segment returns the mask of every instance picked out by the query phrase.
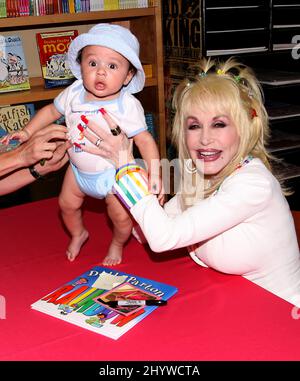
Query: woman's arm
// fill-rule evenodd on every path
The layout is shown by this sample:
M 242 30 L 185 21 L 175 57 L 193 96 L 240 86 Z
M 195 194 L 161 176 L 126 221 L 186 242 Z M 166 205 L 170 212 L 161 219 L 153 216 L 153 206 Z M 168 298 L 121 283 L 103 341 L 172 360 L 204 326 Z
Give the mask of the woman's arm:
M 22 167 L 26 167 L 37 162 L 42 159 L 51 159 L 57 147 L 57 140 L 66 141 L 67 127 L 54 124 L 39 131 L 28 141 L 22 144 L 17 148 L 11 151 L 1 154 L 0 159 L 0 177 Z
M 269 201 L 273 191 L 272 186 L 269 181 L 260 175 L 254 176 L 248 176 L 248 174 L 240 172 L 226 181 L 222 190 L 216 195 L 203 200 L 179 214 L 173 217 L 168 215 L 158 203 L 155 197 L 151 195 L 145 196 L 139 200 L 131 207 L 130 211 L 133 216 L 140 226 L 152 250 L 158 252 L 185 247 L 202 242 L 215 236 L 231 229 L 257 213 L 261 212 Z M 124 179 L 124 183 L 128 184 L 126 190 L 127 192 L 130 183 Z
M 28 167 L 46 158 L 45 165 L 36 164 L 34 167 L 37 172 L 42 176 L 59 169 L 68 161 L 66 150 L 72 145 L 66 141 L 66 134 L 67 130 L 65 126 L 52 125 L 35 134 L 28 142 L 24 143 L 16 149 L 0 155 L 0 195 L 6 194 L 14 191 L 34 181 L 35 179 L 30 172 Z M 53 139 L 57 141 L 48 143 Z
M 152 250 L 158 252 L 184 247 L 204 241 L 224 232 L 239 224 L 262 210 L 270 198 L 273 190 L 272 185 L 262 166 L 257 169 L 248 171 L 247 166 L 231 177 L 225 180 L 221 190 L 214 196 L 201 200 L 196 204 L 174 217 L 169 216 L 159 204 L 157 198 L 153 195 L 149 194 L 147 174 L 137 165 L 133 161 L 129 164 L 123 164 L 131 161 L 130 157 L 128 140 L 124 134 L 114 136 L 98 129 L 96 125 L 92 122 L 88 124 L 101 139 L 101 146 L 89 148 L 93 153 L 112 160 L 118 169 L 116 175 L 115 193 L 129 210 L 140 226 Z M 86 135 L 95 145 L 97 137 Z M 116 127 L 108 121 L 110 128 Z

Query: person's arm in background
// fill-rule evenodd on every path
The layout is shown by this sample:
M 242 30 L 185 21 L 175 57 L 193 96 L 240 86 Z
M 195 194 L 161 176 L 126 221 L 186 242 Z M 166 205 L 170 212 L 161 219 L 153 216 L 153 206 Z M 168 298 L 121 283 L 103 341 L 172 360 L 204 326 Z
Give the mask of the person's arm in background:
M 33 165 L 35 170 L 42 176 L 58 170 L 63 167 L 68 160 L 66 150 L 70 147 L 70 143 L 66 139 L 66 134 L 67 130 L 65 126 L 51 125 L 33 135 L 29 141 L 22 144 L 16 149 L 0 155 L 0 196 L 14 191 L 36 180 L 30 172 L 29 167 Z M 44 165 L 39 164 L 40 159 L 46 159 Z

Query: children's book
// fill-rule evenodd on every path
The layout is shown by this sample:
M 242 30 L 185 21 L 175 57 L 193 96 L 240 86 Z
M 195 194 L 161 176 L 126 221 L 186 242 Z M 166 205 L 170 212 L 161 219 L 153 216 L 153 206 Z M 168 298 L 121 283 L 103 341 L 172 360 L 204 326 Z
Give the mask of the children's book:
M 14 35 L 8 36 L 0 35 L 0 92 L 8 92 L 15 91 L 26 90 L 30 89 L 28 70 L 23 48 L 21 37 Z
M 13 133 L 24 128 L 28 123 L 35 113 L 35 107 L 33 103 L 28 103 L 26 104 L 15 105 L 11 105 L 5 106 L 0 108 L 0 127 L 5 133 Z
M 52 88 L 70 85 L 75 79 L 69 67 L 67 56 L 68 49 L 71 42 L 78 34 L 78 30 L 69 30 L 67 31 L 62 31 L 42 33 L 37 33 L 36 36 L 42 73 L 45 83 L 45 88 Z
M 36 310 L 113 339 L 117 339 L 132 328 L 143 319 L 158 308 L 167 308 L 167 306 L 151 305 L 147 305 L 146 300 L 166 301 L 177 292 L 177 288 L 173 286 L 153 280 L 104 267 L 95 266 L 71 281 L 64 284 L 32 304 L 31 307 Z M 138 299 L 140 305 L 134 305 L 134 309 L 110 306 L 108 302 L 122 300 L 133 301 Z
M 35 106 L 31 102 L 26 104 L 16 105 L 7 105 L 0 108 L 0 139 L 7 134 L 15 132 L 24 128 L 35 113 Z M 0 143 L 0 153 L 7 152 L 14 149 L 18 147 L 20 143 L 18 139 L 11 139 L 8 144 Z
M 0 154 L 6 152 L 10 151 L 18 147 L 20 144 L 19 140 L 10 140 L 8 144 L 4 144 L 0 142 Z M 0 130 L 0 139 L 3 136 L 1 127 Z

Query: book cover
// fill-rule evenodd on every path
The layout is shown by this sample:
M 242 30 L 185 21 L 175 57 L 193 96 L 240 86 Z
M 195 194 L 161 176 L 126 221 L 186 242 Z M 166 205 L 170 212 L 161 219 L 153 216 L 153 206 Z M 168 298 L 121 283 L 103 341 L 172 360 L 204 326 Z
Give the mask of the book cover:
M 35 107 L 33 103 L 26 103 L 28 104 L 14 105 L 10 105 L 0 108 L 0 129 L 4 130 L 5 134 L 9 133 L 9 134 L 22 129 L 25 127 L 35 113 Z
M 8 92 L 15 91 L 26 90 L 30 89 L 28 70 L 23 48 L 21 37 L 16 35 L 8 36 L 0 35 L 0 92 Z
M 153 113 L 151 112 L 145 112 L 145 117 L 146 123 L 148 130 L 154 139 L 157 140 L 158 136 L 157 135 L 157 129 L 155 121 L 155 117 Z
M 20 145 L 20 142 L 17 140 L 12 140 L 8 143 L 10 144 L 4 144 L 0 142 L 0 154 L 3 153 L 10 151 L 16 148 Z M 4 134 L 2 134 L 1 128 L 0 131 L 0 139 L 3 135 L 4 137 Z
M 107 306 L 100 304 L 94 299 L 123 284 L 130 284 L 143 293 L 152 295 L 156 298 L 167 300 L 177 292 L 176 287 L 149 279 L 104 267 L 95 266 L 71 281 L 64 284 L 32 304 L 31 307 L 36 310 L 113 339 L 117 339 L 133 327 L 157 308 L 168 308 L 166 307 L 150 306 L 146 305 L 142 308 L 128 315 L 120 314 L 115 310 Z
M 42 73 L 45 83 L 45 88 L 52 88 L 70 85 L 75 79 L 69 67 L 67 59 L 67 54 L 68 48 L 71 42 L 78 34 L 78 30 L 70 30 L 66 31 L 62 31 L 42 33 L 37 33 L 36 36 Z

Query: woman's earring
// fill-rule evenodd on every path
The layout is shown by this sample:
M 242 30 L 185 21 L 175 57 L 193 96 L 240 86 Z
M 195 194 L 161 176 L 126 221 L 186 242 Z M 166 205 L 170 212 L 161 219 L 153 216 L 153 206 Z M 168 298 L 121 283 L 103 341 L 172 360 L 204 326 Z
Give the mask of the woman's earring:
M 185 160 L 185 167 L 188 173 L 195 173 L 197 170 L 197 168 L 195 167 L 193 162 L 192 159 L 189 159 Z

